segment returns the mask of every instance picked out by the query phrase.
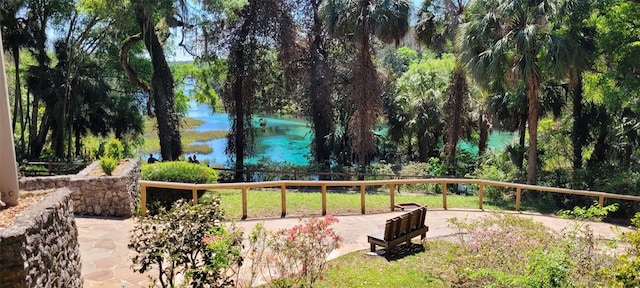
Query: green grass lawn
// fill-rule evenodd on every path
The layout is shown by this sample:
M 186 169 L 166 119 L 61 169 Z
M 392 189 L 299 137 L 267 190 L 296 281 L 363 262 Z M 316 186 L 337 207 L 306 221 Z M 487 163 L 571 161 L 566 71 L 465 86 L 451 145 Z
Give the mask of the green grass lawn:
M 275 217 L 281 217 L 281 194 L 280 190 L 247 190 L 247 215 L 249 219 Z M 287 216 L 293 217 L 302 216 L 317 216 L 322 214 L 321 192 L 298 192 L 287 190 L 286 198 Z M 340 191 L 327 191 L 327 214 L 334 215 L 360 214 L 360 193 Z M 221 199 L 221 205 L 229 219 L 240 219 L 242 215 L 242 204 L 241 190 L 209 190 L 200 201 L 208 201 L 215 195 L 219 195 Z M 395 194 L 395 203 L 417 203 L 435 209 L 442 208 L 443 195 Z M 365 213 L 377 213 L 390 211 L 390 196 L 386 194 L 369 194 L 365 195 Z M 478 209 L 478 196 L 447 195 L 447 209 Z M 515 210 L 515 201 L 507 201 L 497 202 L 485 201 L 483 206 L 484 210 Z M 521 210 L 530 211 L 538 211 L 544 206 L 523 202 Z
M 385 257 L 375 256 L 368 256 L 364 251 L 357 251 L 340 257 L 331 261 L 329 270 L 323 275 L 323 279 L 315 283 L 314 287 L 435 287 L 451 287 L 441 280 L 434 277 L 429 273 L 428 267 L 428 263 L 432 260 L 426 252 L 419 253 L 407 256 L 397 260 L 389 261 Z

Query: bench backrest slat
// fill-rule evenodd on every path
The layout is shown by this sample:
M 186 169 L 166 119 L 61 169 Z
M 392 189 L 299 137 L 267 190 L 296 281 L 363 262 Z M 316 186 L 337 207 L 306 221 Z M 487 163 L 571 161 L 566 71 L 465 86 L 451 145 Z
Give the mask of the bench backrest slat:
M 397 238 L 410 232 L 420 228 L 425 225 L 426 215 L 427 210 L 426 207 L 421 207 L 408 213 L 387 220 L 385 225 L 384 238 L 385 241 L 391 241 Z
M 386 222 L 384 234 L 384 239 L 385 241 L 389 241 L 395 239 L 394 234 L 396 230 L 396 227 L 399 223 L 399 217 L 395 217 L 391 219 L 388 219 Z

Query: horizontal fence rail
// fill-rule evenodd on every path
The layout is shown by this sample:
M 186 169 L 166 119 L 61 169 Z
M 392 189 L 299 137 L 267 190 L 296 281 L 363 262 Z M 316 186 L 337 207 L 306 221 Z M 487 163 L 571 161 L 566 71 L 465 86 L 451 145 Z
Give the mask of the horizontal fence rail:
M 515 207 L 516 211 L 520 211 L 521 198 L 522 190 L 527 190 L 585 196 L 598 198 L 599 207 L 603 207 L 605 199 L 612 199 L 636 201 L 640 201 L 640 196 L 625 195 L 593 191 L 559 188 L 477 179 L 434 178 L 430 179 L 404 179 L 382 180 L 348 181 L 277 181 L 203 184 L 195 184 L 139 180 L 141 188 L 141 216 L 146 216 L 147 187 L 192 190 L 193 204 L 198 204 L 198 190 L 222 189 L 242 189 L 242 219 L 247 219 L 247 190 L 253 188 L 281 188 L 281 204 L 282 210 L 281 217 L 286 217 L 286 197 L 287 187 L 320 187 L 322 195 L 322 215 L 326 215 L 327 209 L 326 201 L 327 187 L 360 187 L 361 213 L 365 215 L 365 204 L 366 186 L 389 185 L 390 207 L 392 212 L 395 208 L 395 189 L 397 185 L 416 184 L 442 184 L 443 209 L 447 209 L 447 184 L 473 184 L 478 185 L 479 209 L 483 209 L 484 186 L 496 186 L 516 189 L 516 200 Z
M 249 182 L 283 181 L 287 180 L 318 181 L 350 181 L 354 179 L 357 180 L 366 178 L 385 179 L 421 179 L 444 178 L 448 176 L 416 175 L 377 174 L 362 173 L 360 172 L 340 172 L 336 171 L 330 172 L 321 172 L 290 170 L 278 170 L 256 169 L 241 169 L 223 168 L 210 166 L 210 168 L 217 171 L 234 173 L 239 172 L 243 175 L 244 181 Z M 219 173 L 218 181 L 222 180 Z

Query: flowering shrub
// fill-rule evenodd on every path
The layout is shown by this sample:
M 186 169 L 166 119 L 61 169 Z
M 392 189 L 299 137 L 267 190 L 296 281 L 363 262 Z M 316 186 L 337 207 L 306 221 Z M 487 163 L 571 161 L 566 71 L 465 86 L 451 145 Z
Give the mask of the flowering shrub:
M 473 220 L 449 219 L 451 225 L 459 229 L 458 242 L 443 244 L 447 248 L 442 251 L 443 243 L 435 241 L 428 241 L 425 248 L 433 253 L 443 255 L 431 257 L 437 261 L 429 265 L 434 276 L 459 287 L 588 287 L 605 285 L 604 281 L 598 271 L 609 264 L 613 258 L 598 247 L 598 243 L 589 227 L 579 223 L 574 228 L 558 233 L 531 219 L 517 216 L 498 214 Z
M 129 248 L 134 250 L 138 254 L 132 259 L 134 271 L 142 273 L 154 270 L 158 273 L 156 278 L 151 278 L 161 287 L 180 287 L 184 286 L 199 287 L 220 287 L 233 286 L 236 280 L 238 269 L 242 263 L 241 250 L 241 232 L 233 226 L 225 227 L 220 224 L 225 218 L 217 198 L 210 203 L 193 206 L 182 200 L 175 203 L 170 211 L 140 219 L 131 232 Z
M 318 280 L 322 278 L 322 273 L 327 269 L 327 257 L 331 251 L 340 247 L 342 239 L 330 226 L 339 220 L 332 216 L 327 216 L 323 218 L 313 218 L 302 221 L 302 223 L 291 228 L 278 231 L 268 237 L 268 245 L 272 253 L 266 258 L 269 263 L 269 274 L 281 278 L 273 281 L 272 285 L 277 286 L 310 287 Z

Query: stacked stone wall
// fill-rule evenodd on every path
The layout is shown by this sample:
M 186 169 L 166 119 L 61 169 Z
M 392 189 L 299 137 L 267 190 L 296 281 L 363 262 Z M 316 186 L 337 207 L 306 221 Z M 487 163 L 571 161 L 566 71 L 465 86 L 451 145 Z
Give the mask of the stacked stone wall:
M 6 228 L 0 228 L 0 287 L 83 287 L 83 282 L 81 275 L 81 261 L 79 249 L 78 232 L 73 213 L 73 203 L 70 189 L 62 188 L 50 193 L 37 203 L 18 214 L 13 224 Z
M 95 161 L 76 175 L 66 176 L 38 177 L 24 177 L 19 180 L 20 189 L 26 191 L 51 189 L 55 188 L 68 187 L 72 192 L 72 198 L 74 205 L 74 210 L 77 215 L 83 215 L 117 217 L 130 217 L 134 215 L 140 193 L 138 182 L 140 175 L 140 162 L 135 159 L 125 159 L 125 168 L 115 176 L 92 176 L 92 172 L 97 168 L 99 162 Z

